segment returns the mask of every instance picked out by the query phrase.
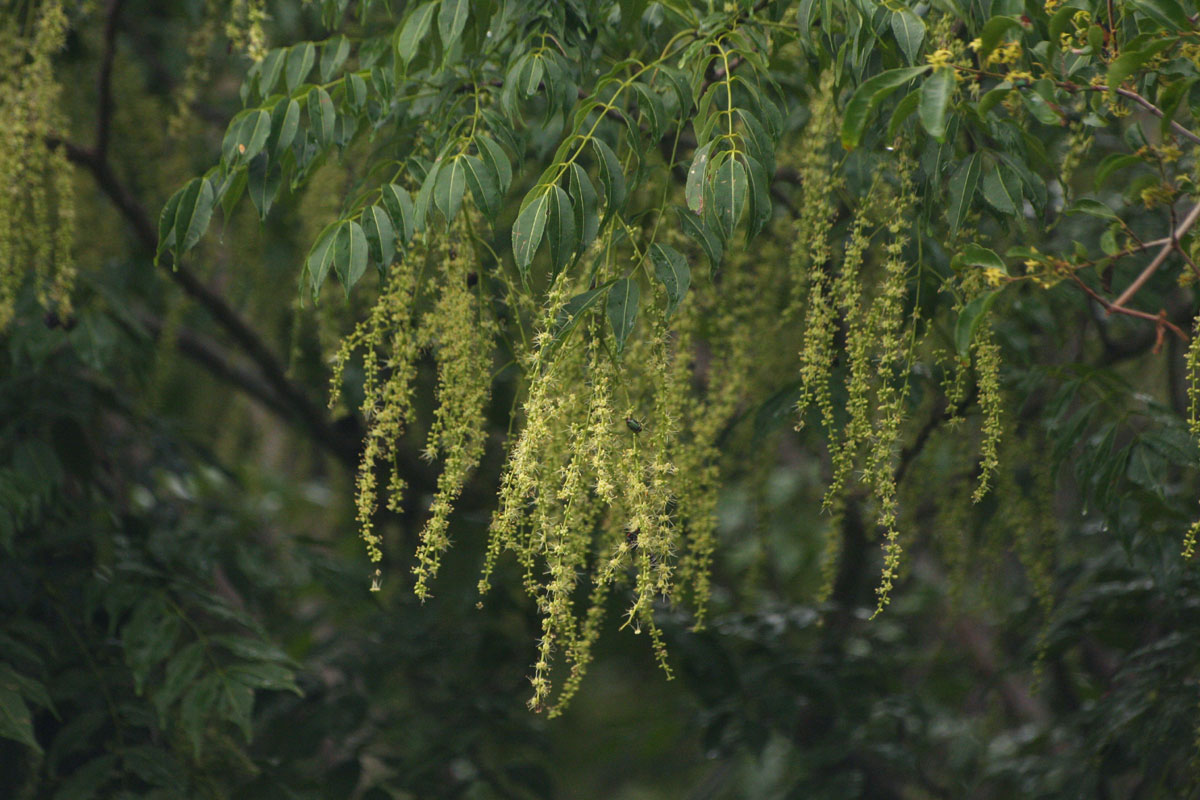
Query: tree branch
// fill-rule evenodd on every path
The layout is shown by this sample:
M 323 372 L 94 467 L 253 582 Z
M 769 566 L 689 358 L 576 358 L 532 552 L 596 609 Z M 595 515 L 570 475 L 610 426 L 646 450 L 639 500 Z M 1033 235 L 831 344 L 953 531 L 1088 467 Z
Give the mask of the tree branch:
M 113 108 L 113 102 L 111 80 L 116 47 L 115 43 L 118 18 L 125 0 L 108 0 L 106 11 L 106 19 L 104 31 L 104 50 L 98 75 L 98 108 L 94 151 L 98 158 L 104 159 L 107 155 Z

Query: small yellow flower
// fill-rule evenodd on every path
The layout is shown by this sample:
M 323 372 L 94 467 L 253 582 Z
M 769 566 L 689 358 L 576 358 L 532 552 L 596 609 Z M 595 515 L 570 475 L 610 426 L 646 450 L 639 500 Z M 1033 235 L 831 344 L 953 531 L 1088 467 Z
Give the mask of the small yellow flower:
M 953 58 L 953 53 L 949 50 L 944 48 L 938 50 L 927 56 L 927 62 L 936 68 L 950 66 Z
M 989 267 L 984 269 L 984 278 L 989 285 L 995 287 L 1000 285 L 1007 280 L 1007 276 L 1002 269 L 995 267 Z

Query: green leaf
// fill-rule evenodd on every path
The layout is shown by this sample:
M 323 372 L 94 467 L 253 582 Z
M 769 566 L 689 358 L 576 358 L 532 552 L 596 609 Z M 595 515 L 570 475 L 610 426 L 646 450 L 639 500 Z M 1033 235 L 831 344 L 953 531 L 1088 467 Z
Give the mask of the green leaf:
M 366 271 L 369 252 L 365 234 L 360 224 L 351 220 L 345 220 L 339 226 L 332 245 L 333 259 L 333 266 L 344 287 L 347 294 Z
M 264 662 L 250 662 L 236 665 L 228 669 L 227 673 L 230 679 L 253 689 L 259 689 L 287 691 L 303 696 L 302 692 L 295 682 L 294 674 L 291 669 L 278 663 Z
M 408 191 L 395 184 L 389 184 L 384 186 L 381 193 L 384 205 L 391 217 L 394 229 L 402 242 L 406 244 L 411 241 L 415 231 L 415 218 L 412 198 Z
M 512 245 L 515 262 L 523 277 L 527 279 L 529 269 L 545 230 L 551 194 L 550 187 L 539 185 L 533 188 L 523 203 L 523 207 L 514 223 L 512 230 Z
M 305 42 L 291 48 L 288 53 L 286 65 L 286 86 L 289 93 L 293 91 L 305 81 L 315 62 L 315 46 L 310 42 Z
M 175 221 L 180 201 L 191 184 L 189 184 L 174 193 L 167 202 L 160 213 L 158 228 L 158 244 L 156 250 L 155 265 L 157 265 L 163 252 L 173 248 L 175 243 Z
M 406 67 L 414 58 L 422 41 L 430 29 L 432 19 L 438 4 L 434 2 L 427 2 L 416 8 L 408 17 L 397 36 L 395 44 L 396 53 Z
M 949 180 L 949 207 L 948 220 L 952 234 L 957 231 L 966 217 L 969 210 L 975 194 L 981 170 L 981 155 L 977 152 L 962 162 Z
M 1019 188 L 1019 181 L 1006 166 L 998 165 L 993 169 L 989 170 L 983 177 L 983 194 L 988 203 L 996 210 L 1002 213 L 1015 216 L 1023 205 Z
M 265 99 L 273 93 L 279 81 L 288 53 L 287 49 L 277 48 L 268 52 L 261 63 L 259 78 L 259 94 Z
M 193 683 L 189 690 L 185 692 L 180 705 L 180 727 L 191 743 L 194 755 L 198 758 L 201 754 L 209 720 L 218 701 L 222 688 L 223 679 L 220 674 L 210 673 Z
M 208 180 L 201 178 L 194 178 L 184 189 L 178 203 L 176 216 L 174 222 L 175 254 L 177 259 L 194 247 L 206 231 L 210 221 L 214 205 L 214 194 L 212 185 Z
M 320 65 L 320 73 L 322 82 L 329 83 L 345 62 L 350 52 L 350 42 L 344 35 L 338 34 L 327 41 L 323 47 Z
M 926 31 L 926 27 L 922 19 L 906 8 L 893 13 L 891 17 L 891 27 L 898 43 L 906 58 L 910 64 L 916 64 Z
M 598 156 L 600 181 L 605 190 L 606 208 L 606 216 L 620 209 L 624 203 L 626 195 L 625 178 L 618 159 L 611 149 L 604 141 L 597 137 L 593 137 L 592 144 Z
M 42 750 L 34 734 L 31 713 L 18 689 L 16 681 L 0 680 L 0 737 L 11 739 L 27 746 L 40 754 Z
M 549 199 L 546 234 L 549 244 L 553 268 L 556 273 L 567 265 L 575 254 L 578 243 L 575 224 L 575 213 L 569 195 L 555 184 L 548 193 Z
M 271 130 L 268 142 L 268 151 L 273 159 L 277 161 L 282 159 L 284 152 L 291 147 L 299 128 L 300 114 L 300 105 L 296 100 L 289 98 L 283 98 L 277 103 L 272 112 L 271 119 Z
M 1007 265 L 1002 258 L 992 250 L 973 243 L 965 246 L 961 252 L 954 259 L 956 266 L 976 266 L 993 269 L 998 269 L 1008 275 Z
M 253 110 L 231 126 L 232 141 L 228 145 L 231 158 L 227 159 L 233 163 L 247 163 L 262 151 L 268 140 L 271 130 L 271 114 L 264 110 Z
M 921 95 L 921 88 L 908 93 L 896 106 L 889 120 L 887 128 L 887 139 L 893 139 L 897 134 L 901 125 L 917 110 Z
M 490 220 L 494 220 L 500 210 L 501 198 L 495 173 L 488 163 L 477 157 L 468 155 L 461 158 L 467 183 L 475 200 L 475 204 L 485 215 Z
M 985 23 L 980 34 L 980 46 L 977 52 L 981 63 L 985 62 L 987 56 L 993 52 L 1003 39 L 1007 32 L 1015 28 L 1020 30 L 1021 24 L 1018 18 L 1010 16 L 997 16 L 992 18 Z
M 467 184 L 466 168 L 461 157 L 457 157 L 452 159 L 439 171 L 433 192 L 433 202 L 449 224 L 457 216 Z
M 960 313 L 956 323 L 955 332 L 955 346 L 960 357 L 965 358 L 969 355 L 970 346 L 976 331 L 1001 290 L 993 290 L 980 295 L 967 304 Z
M 685 233 L 698 244 L 705 254 L 709 261 L 711 270 L 716 270 L 719 266 L 723 257 L 724 250 L 722 241 L 716 233 L 710 230 L 702 217 L 681 206 L 674 206 Z
M 1130 154 L 1111 154 L 1103 159 L 1097 167 L 1094 176 L 1096 190 L 1103 187 L 1109 177 L 1116 171 L 1135 165 L 1145 163 L 1141 157 Z
M 449 50 L 460 36 L 466 25 L 470 5 L 469 0 L 442 0 L 438 16 L 438 25 L 439 33 L 444 49 Z
M 282 183 L 282 173 L 277 169 L 272 169 L 269 157 L 266 153 L 261 153 L 248 164 L 248 184 L 251 200 L 259 214 L 261 220 L 265 220 L 276 198 Z
M 669 318 L 682 301 L 686 294 L 690 285 L 690 270 L 684 256 L 668 245 L 656 243 L 650 246 L 649 254 L 655 268 L 655 275 L 664 286 L 668 300 L 665 317 Z
M 1038 121 L 1048 125 L 1061 126 L 1063 119 L 1060 113 L 1053 108 L 1041 95 L 1034 91 L 1020 91 L 1020 95 L 1024 104 Z
M 395 255 L 395 235 L 391 220 L 386 211 L 377 205 L 372 205 L 364 209 L 362 216 L 362 225 L 367 241 L 370 254 L 382 270 L 391 264 Z
M 496 176 L 500 195 L 504 196 L 511 184 L 512 172 L 511 164 L 507 155 L 498 143 L 490 138 L 482 136 L 476 136 L 475 141 L 480 157 L 491 169 Z
M 552 332 L 552 344 L 557 344 L 574 328 L 586 311 L 594 305 L 600 298 L 606 294 L 613 282 L 604 285 L 577 295 L 569 299 L 558 313 Z
M 748 183 L 745 168 L 735 157 L 728 157 L 716 167 L 712 188 L 713 208 L 718 226 L 718 230 L 725 239 L 731 237 L 744 209 Z
M 323 147 L 328 147 L 334 143 L 336 116 L 335 108 L 330 96 L 326 90 L 320 87 L 315 87 L 307 94 L 307 101 L 310 120 L 310 127 L 319 144 Z
M 1176 44 L 1176 40 L 1172 38 L 1156 39 L 1141 49 L 1126 50 L 1110 64 L 1107 73 L 1107 84 L 1111 92 L 1117 90 L 1125 80 L 1139 70 L 1152 58 L 1165 49 Z
M 598 196 L 588 175 L 578 163 L 572 162 L 569 169 L 569 193 L 574 207 L 576 232 L 579 236 L 579 251 L 583 254 L 595 239 L 599 229 Z
M 1129 4 L 1138 11 L 1152 18 L 1164 26 L 1167 30 L 1179 32 L 1191 31 L 1194 27 L 1188 14 L 1176 0 L 1129 0 Z
M 922 86 L 919 107 L 919 116 L 925 130 L 939 142 L 944 141 L 946 129 L 945 119 L 947 110 L 956 87 L 956 82 L 953 67 L 941 67 L 934 70 Z
M 312 294 L 315 298 L 318 294 L 333 265 L 334 251 L 332 245 L 335 235 L 339 229 L 338 223 L 332 223 L 326 227 L 318 237 L 310 251 L 306 261 L 306 270 L 309 276 Z
M 705 178 L 709 157 L 709 152 L 713 146 L 713 142 L 709 142 L 695 151 L 691 165 L 688 170 L 685 189 L 685 197 L 688 207 L 697 214 L 703 213 L 704 201 Z
M 661 99 L 651 88 L 640 82 L 634 82 L 631 87 L 639 97 L 639 110 L 649 126 L 649 134 L 652 139 L 657 140 L 662 136 L 667 119 L 666 112 Z M 636 141 L 641 138 L 637 136 Z
M 930 70 L 931 66 L 921 66 L 888 70 L 865 81 L 859 86 L 847 104 L 843 118 L 841 138 L 844 147 L 849 150 L 854 149 L 861 141 L 869 116 L 884 99 L 897 89 Z
M 223 686 L 218 708 L 221 717 L 236 726 L 242 733 L 244 740 L 249 743 L 252 737 L 252 718 L 254 699 L 254 690 L 247 685 L 228 680 Z
M 170 658 L 166 666 L 163 679 L 155 688 L 152 694 L 152 700 L 161 722 L 165 722 L 167 711 L 180 697 L 187 686 L 196 678 L 204 664 L 205 648 L 202 642 L 194 641 L 184 646 Z
M 182 628 L 181 618 L 156 595 L 151 595 L 137 604 L 121 632 L 121 639 L 126 663 L 129 667 L 134 680 L 134 688 L 138 695 L 142 693 L 150 672 L 170 654 Z
M 1119 217 L 1105 204 L 1094 199 L 1082 198 L 1074 202 L 1071 206 L 1066 209 L 1064 213 L 1069 214 L 1084 214 L 1114 221 L 1119 221 Z
M 639 294 L 639 289 L 635 281 L 628 278 L 617 280 L 609 291 L 607 306 L 608 317 L 612 328 L 615 340 L 617 354 L 621 353 L 630 334 L 635 324 L 638 312 Z

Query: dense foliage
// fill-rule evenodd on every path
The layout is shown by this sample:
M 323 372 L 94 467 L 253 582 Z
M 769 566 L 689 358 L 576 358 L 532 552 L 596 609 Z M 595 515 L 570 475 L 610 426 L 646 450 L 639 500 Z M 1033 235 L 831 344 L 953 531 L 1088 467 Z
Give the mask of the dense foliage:
M 1195 282 L 1200 276 L 1200 21 L 1187 0 L 701 2 L 230 0 L 188 2 L 17 0 L 3 4 L 0 179 L 0 795 L 19 797 L 1183 797 L 1200 791 L 1200 636 L 1189 622 L 1200 595 L 1193 557 L 1200 528 L 1200 353 Z

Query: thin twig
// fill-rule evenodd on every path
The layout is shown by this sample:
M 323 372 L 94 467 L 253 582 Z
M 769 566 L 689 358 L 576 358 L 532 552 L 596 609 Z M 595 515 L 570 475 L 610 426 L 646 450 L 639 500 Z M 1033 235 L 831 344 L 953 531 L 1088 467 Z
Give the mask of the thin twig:
M 99 158 L 104 158 L 107 154 L 113 109 L 112 82 L 112 74 L 116 48 L 115 44 L 118 18 L 125 0 L 108 0 L 104 33 L 104 49 L 98 74 L 98 110 L 97 114 L 95 152 Z
M 1115 308 L 1124 306 L 1155 272 L 1172 252 L 1181 238 L 1200 217 L 1200 203 L 1198 203 L 1171 234 L 1169 241 L 1163 245 L 1159 252 L 1151 262 L 1143 271 L 1112 304 Z

